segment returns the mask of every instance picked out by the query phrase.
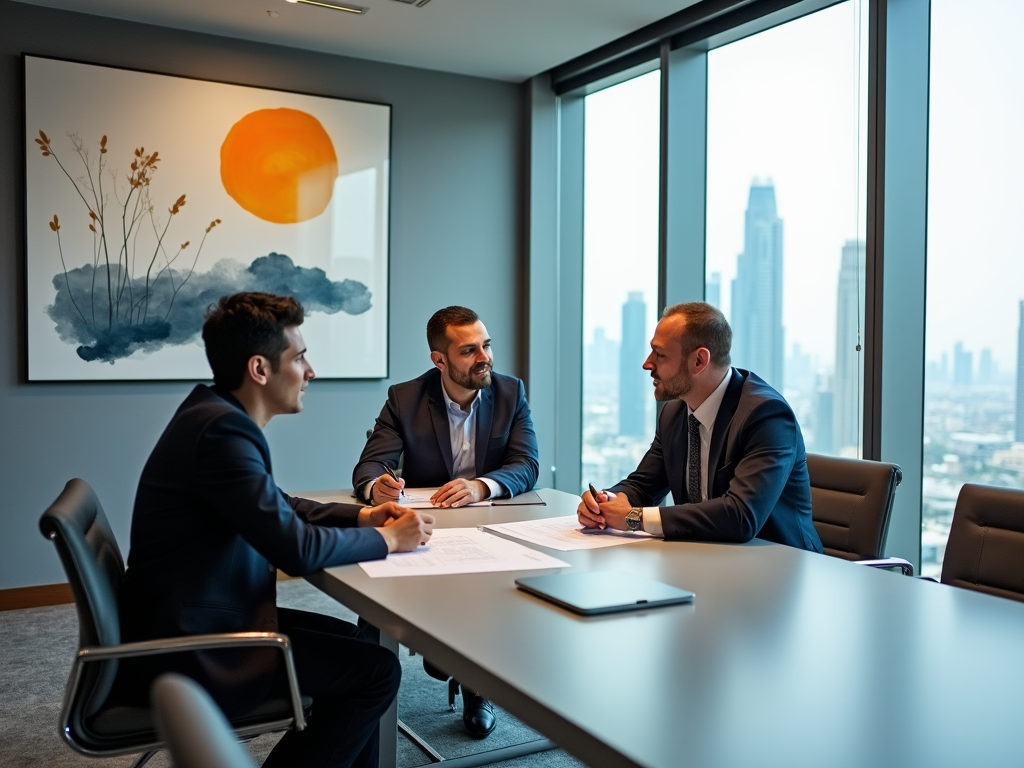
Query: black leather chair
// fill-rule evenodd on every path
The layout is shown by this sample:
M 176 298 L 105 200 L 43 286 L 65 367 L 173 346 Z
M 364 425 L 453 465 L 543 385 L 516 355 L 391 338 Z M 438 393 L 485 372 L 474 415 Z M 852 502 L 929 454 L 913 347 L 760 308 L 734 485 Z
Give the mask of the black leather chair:
M 881 462 L 807 454 L 812 500 L 812 520 L 827 555 L 877 567 L 899 567 L 906 575 L 913 575 L 913 564 L 899 558 L 882 558 L 896 489 L 902 480 L 902 471 L 898 465 Z
M 189 678 L 175 674 L 166 674 L 159 677 L 152 686 L 151 699 L 158 731 L 170 754 L 175 768 L 256 768 L 255 763 L 236 738 L 223 714 L 203 688 Z
M 288 637 L 280 634 L 252 632 L 181 637 L 121 644 L 118 608 L 124 569 L 122 556 L 99 500 L 85 481 L 73 478 L 39 520 L 43 536 L 54 541 L 74 595 L 79 624 L 79 647 L 65 692 L 61 718 L 61 733 L 72 748 L 87 756 L 101 757 L 142 752 L 134 766 L 143 766 L 163 746 L 150 707 L 115 701 L 112 693 L 120 659 L 179 652 L 258 646 L 275 647 L 281 651 L 290 683 L 290 697 L 266 701 L 250 713 L 234 720 L 232 725 L 239 736 L 250 736 L 266 732 L 305 727 L 305 713 L 312 701 L 300 696 Z
M 965 588 L 1024 602 L 1024 498 L 1024 491 L 966 483 L 958 495 L 940 577 L 942 583 Z

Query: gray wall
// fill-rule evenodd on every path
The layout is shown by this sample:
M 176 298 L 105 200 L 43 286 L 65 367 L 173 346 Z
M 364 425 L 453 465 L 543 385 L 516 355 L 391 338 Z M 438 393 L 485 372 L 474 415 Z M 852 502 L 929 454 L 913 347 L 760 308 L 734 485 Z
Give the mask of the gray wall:
M 96 488 L 125 551 L 136 481 L 150 449 L 191 384 L 25 384 L 23 73 L 21 52 L 200 78 L 392 104 L 390 382 L 419 375 L 429 364 L 423 329 L 431 312 L 445 304 L 462 303 L 479 309 L 495 342 L 496 368 L 517 375 L 526 348 L 516 314 L 524 304 L 520 250 L 524 114 L 519 86 L 160 28 L 0 1 L 0 163 L 0 500 L 0 589 L 65 581 L 55 551 L 38 533 L 37 518 L 70 477 L 82 476 Z M 267 429 L 278 483 L 288 490 L 347 487 L 365 434 L 383 403 L 389 381 L 314 381 L 302 415 L 276 418 Z M 312 362 L 329 351 L 310 349 Z

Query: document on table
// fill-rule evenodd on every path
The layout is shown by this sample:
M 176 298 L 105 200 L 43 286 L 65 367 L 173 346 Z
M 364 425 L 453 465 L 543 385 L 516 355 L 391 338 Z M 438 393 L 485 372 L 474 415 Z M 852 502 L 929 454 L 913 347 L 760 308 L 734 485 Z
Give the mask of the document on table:
M 567 563 L 551 556 L 484 532 L 476 528 L 435 529 L 428 544 L 412 552 L 391 554 L 386 559 L 359 563 L 360 567 L 371 577 L 422 576 L 547 569 L 569 567 Z
M 430 498 L 437 492 L 438 488 L 405 488 L 397 501 L 401 505 L 413 509 L 427 509 L 436 508 L 437 505 L 431 503 Z M 467 504 L 462 506 L 492 506 L 491 500 L 484 501 Z
M 564 551 L 583 549 L 593 549 L 613 546 L 651 539 L 652 535 L 642 532 L 625 532 L 607 528 L 603 530 L 582 528 L 575 515 L 568 516 L 508 523 L 484 525 L 481 530 L 519 539 L 553 549 Z

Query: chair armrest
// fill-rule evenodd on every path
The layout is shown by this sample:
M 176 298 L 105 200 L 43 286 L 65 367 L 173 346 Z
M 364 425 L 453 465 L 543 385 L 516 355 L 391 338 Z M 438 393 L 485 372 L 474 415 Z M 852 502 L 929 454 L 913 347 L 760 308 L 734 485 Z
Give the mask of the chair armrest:
M 66 699 L 68 703 L 73 700 L 81 675 L 82 665 L 89 662 L 133 658 L 179 652 L 254 647 L 278 647 L 283 654 L 293 712 L 295 730 L 300 731 L 305 729 L 305 720 L 289 637 L 279 633 L 255 632 L 239 632 L 186 636 L 121 644 L 114 646 L 87 646 L 79 649 L 75 659 L 72 681 Z
M 863 565 L 869 567 L 885 569 L 886 568 L 900 568 L 904 576 L 914 576 L 914 565 L 907 560 L 900 558 L 893 557 L 880 559 L 853 561 L 859 565 Z

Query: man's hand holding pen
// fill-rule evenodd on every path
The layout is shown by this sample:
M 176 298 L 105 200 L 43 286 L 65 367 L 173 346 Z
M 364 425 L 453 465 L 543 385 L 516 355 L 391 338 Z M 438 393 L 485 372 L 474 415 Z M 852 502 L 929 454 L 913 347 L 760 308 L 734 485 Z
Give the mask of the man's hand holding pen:
M 583 527 L 591 529 L 597 528 L 602 530 L 608 527 L 619 530 L 627 530 L 625 519 L 631 508 L 629 500 L 625 494 L 616 494 L 606 490 L 598 491 L 590 484 L 589 490 L 584 493 L 577 510 L 578 520 Z
M 390 501 L 395 502 L 399 500 L 401 493 L 405 486 L 405 481 L 397 476 L 387 465 L 384 465 L 386 470 L 385 474 L 380 475 L 374 483 L 371 492 L 371 501 L 375 504 L 382 504 Z

